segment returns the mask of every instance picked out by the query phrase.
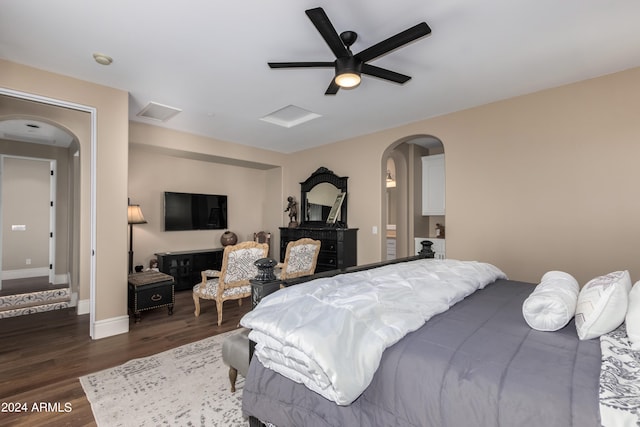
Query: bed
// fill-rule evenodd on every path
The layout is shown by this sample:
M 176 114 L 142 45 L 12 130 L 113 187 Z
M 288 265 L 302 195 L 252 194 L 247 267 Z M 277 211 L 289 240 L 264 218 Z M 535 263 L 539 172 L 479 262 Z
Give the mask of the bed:
M 377 368 L 366 388 L 353 401 L 341 402 L 323 396 L 303 384 L 265 367 L 257 357 L 252 358 L 243 391 L 243 410 L 253 427 L 267 423 L 280 427 L 297 426 L 516 426 L 600 426 L 599 399 L 599 379 L 601 364 L 600 340 L 579 340 L 573 321 L 556 332 L 539 332 L 528 326 L 522 315 L 522 303 L 533 290 L 533 284 L 514 281 L 501 276 L 451 301 L 450 307 L 430 316 L 421 326 L 414 328 L 383 351 Z M 340 272 L 348 274 L 378 268 L 387 268 L 387 262 Z M 256 287 L 253 303 L 257 303 L 274 287 Z M 339 280 L 344 276 L 325 275 L 308 280 Z M 414 257 L 400 261 L 408 263 L 437 262 L 433 260 L 418 260 Z M 332 351 L 347 360 L 352 356 L 339 349 Z

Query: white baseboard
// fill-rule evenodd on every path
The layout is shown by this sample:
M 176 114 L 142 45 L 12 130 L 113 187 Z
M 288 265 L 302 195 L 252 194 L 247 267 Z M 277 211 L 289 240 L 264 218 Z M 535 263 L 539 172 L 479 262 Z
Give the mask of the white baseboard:
M 103 320 L 96 321 L 94 327 L 94 334 L 93 339 L 99 339 L 108 337 L 129 332 L 129 316 L 126 315 Z
M 18 279 L 35 277 L 48 276 L 49 274 L 49 269 L 46 267 L 42 267 L 38 268 L 33 268 L 10 270 L 2 270 L 2 279 L 5 280 Z
M 90 312 L 91 302 L 90 304 L 90 299 L 81 300 L 77 300 L 77 295 L 78 294 L 74 293 L 76 295 L 77 305 L 77 314 L 80 315 L 89 314 Z

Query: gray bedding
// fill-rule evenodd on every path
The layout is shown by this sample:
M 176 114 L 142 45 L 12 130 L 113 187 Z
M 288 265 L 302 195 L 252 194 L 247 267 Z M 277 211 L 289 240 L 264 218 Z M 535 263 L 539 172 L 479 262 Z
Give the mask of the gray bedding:
M 262 366 L 256 357 L 251 362 L 243 393 L 243 410 L 245 414 L 280 427 L 416 426 L 450 427 L 465 426 L 573 426 L 577 427 L 600 426 L 598 403 L 598 388 L 601 359 L 599 340 L 579 341 L 573 321 L 557 332 L 541 332 L 531 329 L 522 318 L 522 303 L 533 289 L 531 284 L 505 280 L 499 280 L 483 289 L 476 292 L 443 313 L 435 316 L 422 327 L 386 350 L 372 382 L 362 395 L 349 406 L 340 406 Z

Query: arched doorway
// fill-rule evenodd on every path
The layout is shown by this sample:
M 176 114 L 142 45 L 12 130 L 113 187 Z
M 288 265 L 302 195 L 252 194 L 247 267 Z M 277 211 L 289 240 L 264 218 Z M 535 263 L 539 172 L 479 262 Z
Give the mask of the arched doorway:
M 0 116 L 0 133 L 3 137 L 0 143 L 0 196 L 2 203 L 0 222 L 4 225 L 0 234 L 0 265 L 2 272 L 2 295 L 16 298 L 6 298 L 0 313 L 0 317 L 10 317 L 75 306 L 78 298 L 78 281 L 71 279 L 78 263 L 73 257 L 73 236 L 79 233 L 73 222 L 74 200 L 78 200 L 75 168 L 80 167 L 75 160 L 79 151 L 78 139 L 61 125 L 42 117 L 21 115 Z
M 381 246 L 382 250 L 381 260 L 415 255 L 415 238 L 430 237 L 435 233 L 435 223 L 444 224 L 444 217 L 422 216 L 422 157 L 437 154 L 444 154 L 444 145 L 439 138 L 429 135 L 413 135 L 394 142 L 383 152 L 381 164 L 381 187 L 383 204 L 381 213 L 382 221 L 382 230 L 388 231 L 381 233 L 382 242 Z M 388 178 L 392 179 L 394 186 L 387 186 Z

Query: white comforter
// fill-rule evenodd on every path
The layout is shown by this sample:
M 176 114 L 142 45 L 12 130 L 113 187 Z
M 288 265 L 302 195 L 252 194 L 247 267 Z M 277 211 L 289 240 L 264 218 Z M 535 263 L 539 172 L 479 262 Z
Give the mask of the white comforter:
M 458 301 L 499 278 L 506 278 L 504 273 L 490 264 L 466 261 L 424 259 L 390 265 L 370 270 L 319 279 L 281 290 L 263 299 L 257 307 L 242 318 L 242 326 L 253 329 L 249 337 L 257 343 L 255 354 L 263 365 L 305 386 L 340 405 L 350 404 L 366 389 L 378 367 L 383 351 L 408 333 L 417 329 L 431 317 L 446 310 Z

